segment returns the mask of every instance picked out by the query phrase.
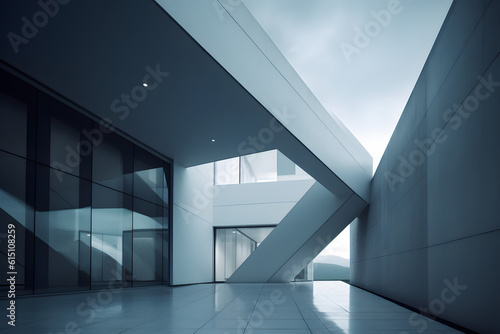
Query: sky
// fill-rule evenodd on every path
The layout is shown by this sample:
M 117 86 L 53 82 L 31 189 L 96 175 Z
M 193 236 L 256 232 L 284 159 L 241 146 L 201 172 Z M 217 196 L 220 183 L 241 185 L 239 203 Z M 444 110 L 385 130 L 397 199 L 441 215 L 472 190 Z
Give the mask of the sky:
M 276 0 L 243 0 L 243 2 L 297 72 L 326 109 L 337 116 L 356 137 L 372 156 L 375 171 L 422 69 L 453 0 Z M 350 259 L 348 227 L 319 255 L 335 255 Z
M 243 2 L 297 72 L 326 109 L 337 116 L 360 141 L 373 158 L 375 171 L 425 62 L 451 4 L 452 0 L 265 0 L 243 0 Z

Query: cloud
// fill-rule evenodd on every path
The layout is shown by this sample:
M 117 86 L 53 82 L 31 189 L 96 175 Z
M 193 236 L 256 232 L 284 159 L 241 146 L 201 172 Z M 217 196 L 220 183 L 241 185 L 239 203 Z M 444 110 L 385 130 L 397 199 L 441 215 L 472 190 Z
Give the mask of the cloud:
M 365 27 L 367 23 L 374 20 L 372 11 L 378 12 L 387 8 L 389 0 L 358 0 L 354 1 L 336 0 L 244 0 L 245 4 L 297 72 L 328 111 L 335 114 L 350 130 L 373 156 L 375 167 L 380 159 L 415 84 L 452 1 L 448 0 L 422 0 L 418 1 L 400 0 L 402 10 L 398 15 L 393 15 L 389 25 L 381 30 L 380 34 L 370 40 L 370 44 L 358 54 L 353 55 L 351 63 L 347 62 L 340 48 L 342 42 L 353 43 L 356 27 Z

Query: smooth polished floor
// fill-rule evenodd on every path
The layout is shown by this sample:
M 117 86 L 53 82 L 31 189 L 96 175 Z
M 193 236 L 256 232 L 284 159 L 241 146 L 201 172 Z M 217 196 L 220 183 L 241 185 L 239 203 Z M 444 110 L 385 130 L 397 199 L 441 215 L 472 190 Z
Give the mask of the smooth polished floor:
M 0 333 L 21 333 L 84 334 L 88 333 L 125 334 L 147 333 L 202 334 L 218 333 L 223 334 L 327 334 L 331 333 L 382 334 L 436 334 L 461 333 L 442 324 L 433 321 L 377 296 L 342 282 L 311 282 L 280 284 L 205 284 L 176 287 L 163 286 L 114 290 L 103 290 L 77 294 L 23 298 L 16 299 L 16 328 L 8 326 L 4 314 Z M 6 305 L 7 300 L 0 300 L 1 304 Z

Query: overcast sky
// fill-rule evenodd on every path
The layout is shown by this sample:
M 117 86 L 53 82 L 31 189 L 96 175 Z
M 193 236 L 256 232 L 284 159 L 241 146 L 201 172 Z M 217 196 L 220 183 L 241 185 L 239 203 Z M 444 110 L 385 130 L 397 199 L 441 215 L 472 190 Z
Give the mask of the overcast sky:
M 452 0 L 400 0 L 400 6 L 389 6 L 396 0 L 244 0 L 243 2 L 326 109 L 337 116 L 353 133 L 373 157 L 375 170 L 418 77 L 451 4 Z M 363 37 L 356 29 L 365 32 Z
M 337 116 L 353 133 L 373 157 L 375 171 L 420 73 L 453 0 L 400 0 L 400 6 L 389 7 L 393 0 L 242 0 L 250 11 L 326 109 Z M 320 255 L 335 255 L 349 259 L 349 229 L 345 229 Z

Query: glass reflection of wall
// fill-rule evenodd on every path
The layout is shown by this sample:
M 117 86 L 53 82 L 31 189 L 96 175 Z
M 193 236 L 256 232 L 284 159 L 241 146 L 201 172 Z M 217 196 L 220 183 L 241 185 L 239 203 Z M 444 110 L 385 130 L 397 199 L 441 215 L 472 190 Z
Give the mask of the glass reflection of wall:
M 277 150 L 272 150 L 219 161 L 214 163 L 214 181 L 216 185 L 224 185 L 249 183 L 270 182 L 292 180 L 310 179 L 311 177 L 303 170 L 283 154 Z
M 277 150 L 262 152 L 241 157 L 241 183 L 273 182 L 277 180 Z
M 272 231 L 275 227 L 251 227 L 247 228 L 216 228 L 215 245 L 215 281 L 226 281 Z
M 11 75 L 0 70 L 0 188 L 0 261 L 7 263 L 8 253 L 7 230 L 10 225 L 16 228 L 16 294 L 48 293 L 102 288 L 123 286 L 140 285 L 169 283 L 169 192 L 171 172 L 170 164 L 114 133 L 103 131 L 100 125 L 72 108 Z M 8 290 L 6 270 L 0 273 L 0 293 Z
M 132 197 L 123 193 L 95 184 L 93 185 L 92 208 L 92 237 L 91 239 L 92 251 L 91 283 L 93 288 L 103 287 L 107 285 L 109 281 L 116 280 L 115 287 L 123 286 L 127 286 L 132 272 L 132 260 L 131 253 L 132 245 L 131 241 L 123 237 L 125 233 L 132 230 Z
M 162 281 L 162 235 L 163 213 L 162 207 L 156 205 L 140 199 L 135 199 L 133 217 L 134 225 L 132 238 L 133 242 L 133 277 L 135 286 L 141 285 L 160 284 Z
M 36 191 L 35 240 L 35 293 L 83 290 L 90 288 L 90 255 L 89 240 L 80 239 L 80 231 L 91 231 L 91 162 L 92 144 L 84 139 L 84 133 L 92 131 L 92 121 L 69 107 L 44 94 L 39 93 L 37 109 L 37 143 Z M 58 169 L 46 167 L 55 165 Z
M 138 285 L 161 284 L 163 271 L 162 266 L 162 250 L 163 240 L 162 231 L 167 221 L 164 219 L 162 206 L 168 205 L 168 190 L 164 162 L 160 159 L 137 147 L 134 151 L 134 194 L 137 198 L 134 201 L 133 224 L 133 273 L 134 285 Z
M 18 273 L 16 279 L 16 295 L 32 294 L 33 289 L 34 197 L 34 175 L 35 165 L 34 161 L 35 127 L 35 107 L 34 102 L 35 90 L 28 85 L 3 71 L 0 71 L 0 198 L 0 263 L 7 265 L 8 253 L 8 225 L 14 226 L 16 233 L 16 251 L 15 267 Z M 7 296 L 8 284 L 6 266 L 0 273 L 0 291 L 3 296 Z
M 90 231 L 91 205 L 91 186 L 89 182 L 69 174 L 60 175 L 56 170 L 37 164 L 37 170 L 35 230 L 35 263 L 36 267 L 35 278 L 35 293 L 69 291 L 77 289 L 90 289 L 90 254 L 89 241 L 80 238 L 80 231 Z

